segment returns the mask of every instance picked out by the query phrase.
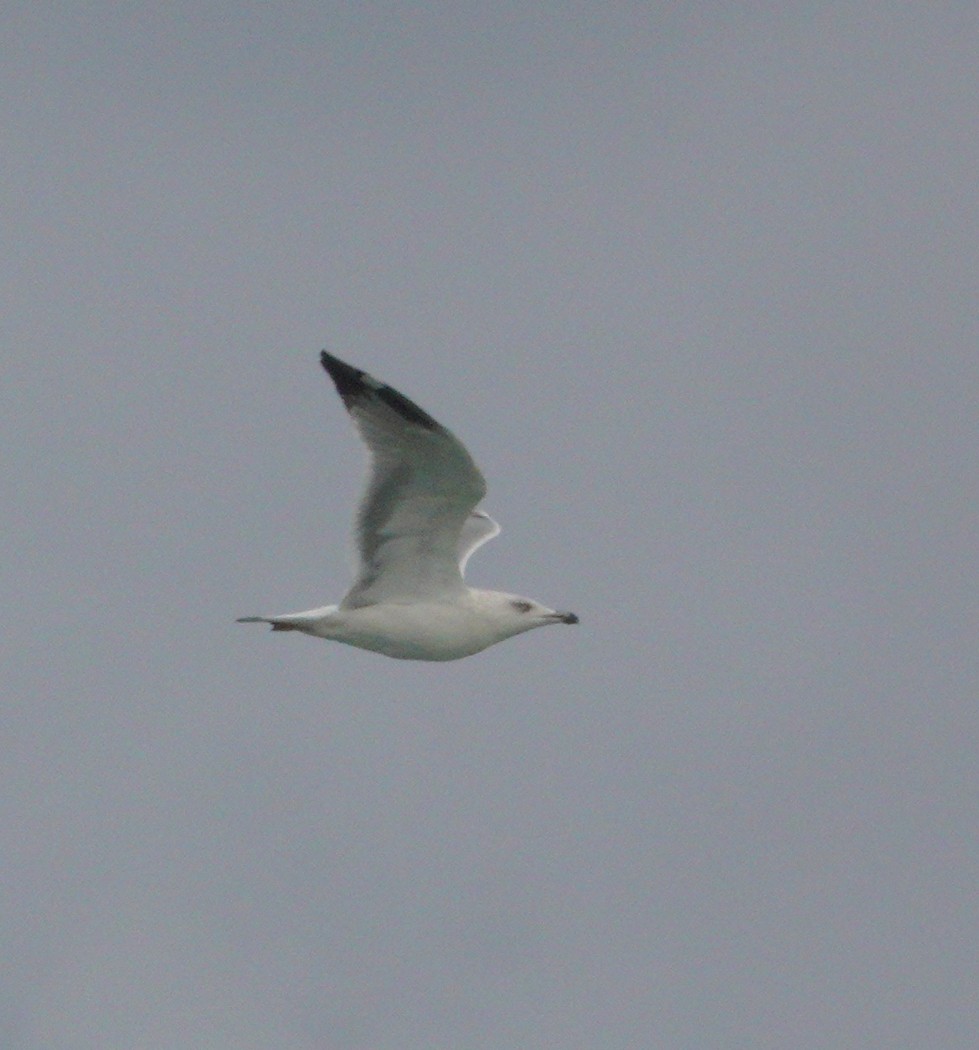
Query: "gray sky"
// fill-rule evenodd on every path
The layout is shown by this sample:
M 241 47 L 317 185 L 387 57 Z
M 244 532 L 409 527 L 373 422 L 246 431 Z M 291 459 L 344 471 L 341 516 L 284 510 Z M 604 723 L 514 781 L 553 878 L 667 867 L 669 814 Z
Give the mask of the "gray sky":
M 13 1050 L 432 1050 L 972 1048 L 979 1023 L 977 999 L 977 519 L 977 17 L 974 4 L 177 4 L 15 4 L 4 31 L 3 459 L 4 571 L 0 1044 Z M 505 531 L 470 563 L 470 579 L 580 612 L 580 628 L 535 632 L 453 665 L 409 664 L 310 639 L 237 627 L 233 617 L 337 601 L 349 581 L 349 525 L 362 476 L 363 454 L 316 356 L 323 346 L 399 387 L 465 439 L 491 483 L 486 505 Z

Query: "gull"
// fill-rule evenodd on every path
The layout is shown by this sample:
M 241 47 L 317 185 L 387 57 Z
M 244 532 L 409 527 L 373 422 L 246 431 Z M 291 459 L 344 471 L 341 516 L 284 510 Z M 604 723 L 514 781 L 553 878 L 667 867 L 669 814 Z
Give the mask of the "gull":
M 550 624 L 578 624 L 575 613 L 557 611 L 520 595 L 467 587 L 462 574 L 473 552 L 500 532 L 500 526 L 477 506 L 486 494 L 486 481 L 462 442 L 403 394 L 323 350 L 321 360 L 370 454 L 369 477 L 356 519 L 355 535 L 359 561 L 355 582 L 340 603 L 291 614 L 242 617 L 237 622 L 270 624 L 273 631 L 297 631 L 405 660 L 448 661 L 472 655 L 510 637 Z

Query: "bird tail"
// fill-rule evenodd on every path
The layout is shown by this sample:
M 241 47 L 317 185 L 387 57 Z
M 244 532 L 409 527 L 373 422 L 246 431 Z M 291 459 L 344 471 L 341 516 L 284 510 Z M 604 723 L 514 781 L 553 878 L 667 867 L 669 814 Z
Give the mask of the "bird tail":
M 247 617 L 239 618 L 235 622 L 242 623 L 266 623 L 270 624 L 273 631 L 289 631 L 298 629 L 295 624 L 276 619 L 257 616 L 251 616 Z

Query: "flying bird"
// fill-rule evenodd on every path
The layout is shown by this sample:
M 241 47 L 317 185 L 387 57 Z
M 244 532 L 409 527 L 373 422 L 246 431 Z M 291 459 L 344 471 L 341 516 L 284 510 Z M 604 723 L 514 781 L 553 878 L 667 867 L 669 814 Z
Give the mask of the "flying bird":
M 269 623 L 274 631 L 297 631 L 405 660 L 449 661 L 472 655 L 496 643 L 540 626 L 579 623 L 575 613 L 553 610 L 533 600 L 513 594 L 467 587 L 463 579 L 464 568 L 475 550 L 500 532 L 500 526 L 477 506 L 486 494 L 486 481 L 464 445 L 453 434 L 405 396 L 377 379 L 323 351 L 320 358 L 370 454 L 369 477 L 356 519 L 356 539 L 359 563 L 355 582 L 339 604 L 285 615 L 243 617 L 237 621 Z

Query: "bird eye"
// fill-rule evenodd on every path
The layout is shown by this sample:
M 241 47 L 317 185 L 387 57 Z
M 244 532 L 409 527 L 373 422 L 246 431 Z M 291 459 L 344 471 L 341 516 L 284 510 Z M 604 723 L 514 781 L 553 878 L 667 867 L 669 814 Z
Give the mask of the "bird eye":
M 513 608 L 520 612 L 526 613 L 532 610 L 532 603 L 522 600 L 516 600 L 511 603 Z

